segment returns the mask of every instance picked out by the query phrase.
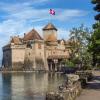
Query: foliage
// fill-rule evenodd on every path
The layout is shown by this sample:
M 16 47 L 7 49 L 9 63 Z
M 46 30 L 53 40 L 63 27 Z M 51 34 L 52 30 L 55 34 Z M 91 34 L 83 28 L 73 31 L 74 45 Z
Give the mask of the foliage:
M 69 67 L 75 67 L 75 64 L 70 60 L 66 60 L 66 66 Z
M 93 66 L 94 66 L 98 63 L 100 63 L 99 60 L 100 62 L 100 31 L 99 33 L 100 29 L 98 32 L 98 28 L 97 30 L 94 30 L 94 32 L 92 36 L 91 35 L 91 40 L 89 46 L 89 50 L 92 54 L 93 58 Z
M 100 1 L 98 0 L 92 0 L 92 3 L 95 4 Z
M 85 25 L 81 25 L 81 26 L 77 28 L 73 28 L 70 32 L 70 43 L 69 44 L 71 48 L 70 49 L 70 58 L 73 63 L 78 64 L 76 63 L 81 63 L 83 67 L 84 64 L 88 66 L 89 65 L 91 64 L 91 55 L 88 51 L 88 45 L 90 40 L 91 34 L 92 32 L 86 27 L 83 26 Z
M 98 12 L 99 12 L 95 17 L 96 20 L 100 21 L 100 0 L 92 0 L 92 3 L 95 4 L 94 10 Z
M 64 59 L 63 61 L 62 59 L 62 64 L 63 64 L 67 67 L 69 67 L 74 68 L 75 66 L 75 64 L 72 60 L 68 59 Z
M 97 15 L 96 15 L 95 19 L 97 20 L 95 24 L 93 26 L 94 31 L 91 37 L 89 45 L 89 52 L 91 52 L 93 59 L 93 66 L 95 66 L 99 64 L 100 66 L 100 15 L 99 17 L 100 13 Z M 94 9 L 95 11 L 100 12 L 100 4 L 100 0 L 92 0 L 92 3 L 95 4 L 95 8 Z M 98 5 L 99 5 L 99 6 L 98 7 Z

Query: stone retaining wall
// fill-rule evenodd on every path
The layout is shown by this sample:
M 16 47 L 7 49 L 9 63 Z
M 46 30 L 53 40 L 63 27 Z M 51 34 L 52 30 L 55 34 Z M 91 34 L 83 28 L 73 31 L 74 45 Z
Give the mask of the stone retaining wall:
M 81 90 L 81 85 L 79 81 L 78 81 L 74 83 L 73 87 L 67 88 L 68 89 L 61 91 L 63 92 L 60 91 L 47 93 L 46 96 L 46 100 L 73 100 L 80 94 L 82 89 Z

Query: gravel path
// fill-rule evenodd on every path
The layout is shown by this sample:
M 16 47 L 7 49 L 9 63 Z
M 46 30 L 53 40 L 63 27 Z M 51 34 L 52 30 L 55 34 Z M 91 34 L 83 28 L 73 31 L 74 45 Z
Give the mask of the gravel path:
M 81 94 L 76 100 L 100 100 L 100 71 L 93 71 L 94 77 L 92 81 L 88 83 L 88 84 L 87 88 L 83 90 Z

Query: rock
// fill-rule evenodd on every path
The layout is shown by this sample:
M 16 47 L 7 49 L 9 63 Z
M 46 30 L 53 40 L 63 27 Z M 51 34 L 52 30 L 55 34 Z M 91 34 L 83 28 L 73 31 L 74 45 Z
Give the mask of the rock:
M 54 93 L 49 93 L 47 94 L 46 95 L 46 100 L 64 100 L 63 95 L 62 94 Z
M 81 85 L 79 81 L 79 77 L 80 76 L 71 74 L 66 76 L 68 76 L 68 83 L 67 83 L 63 85 L 59 86 L 59 90 L 55 92 L 50 92 L 46 94 L 46 100 L 73 100 L 80 94 L 81 90 Z
M 74 81 L 78 81 L 79 79 L 79 75 L 71 74 L 67 74 L 68 78 L 68 80 Z

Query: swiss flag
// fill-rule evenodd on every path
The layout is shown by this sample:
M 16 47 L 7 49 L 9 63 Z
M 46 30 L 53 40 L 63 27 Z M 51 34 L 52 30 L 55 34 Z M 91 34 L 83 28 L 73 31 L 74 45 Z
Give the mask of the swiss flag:
M 49 13 L 52 15 L 55 15 L 55 10 L 54 9 L 50 9 Z

